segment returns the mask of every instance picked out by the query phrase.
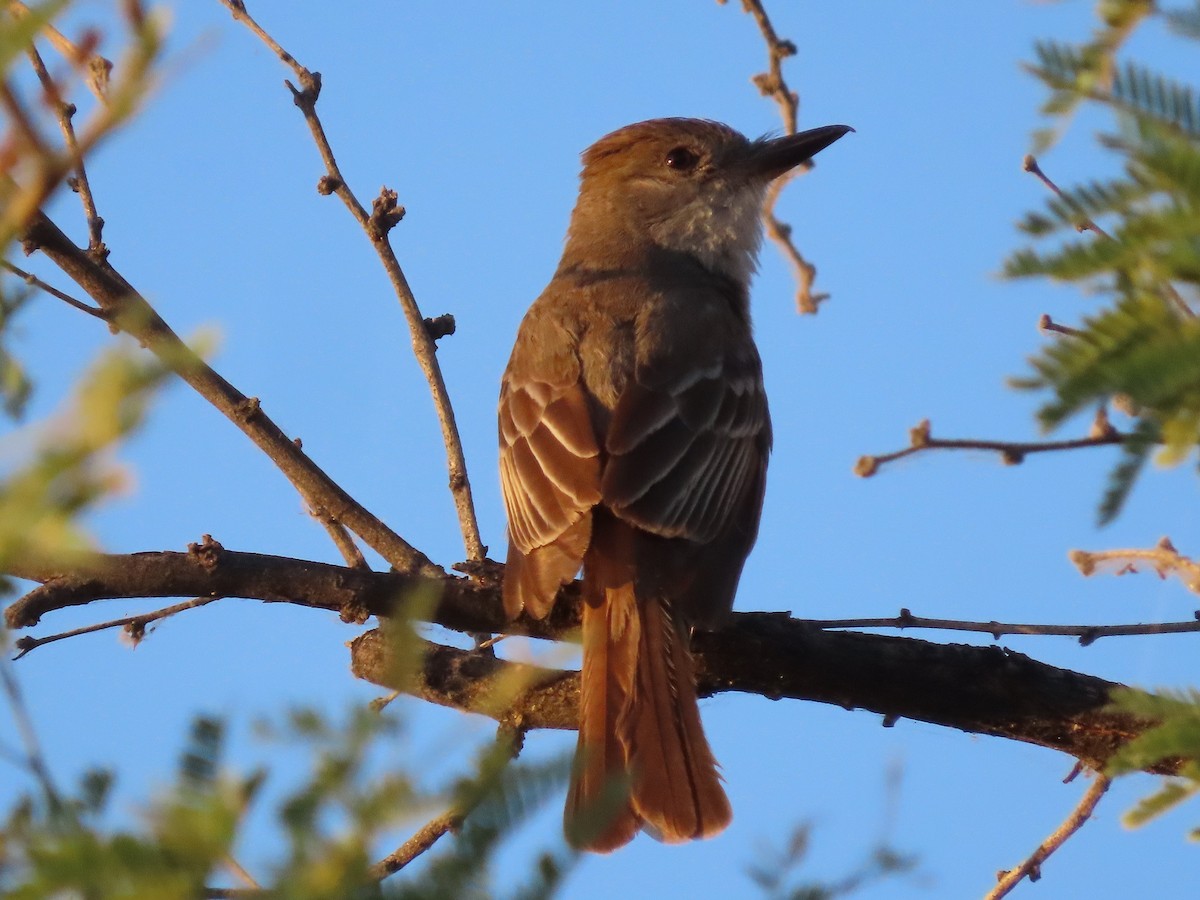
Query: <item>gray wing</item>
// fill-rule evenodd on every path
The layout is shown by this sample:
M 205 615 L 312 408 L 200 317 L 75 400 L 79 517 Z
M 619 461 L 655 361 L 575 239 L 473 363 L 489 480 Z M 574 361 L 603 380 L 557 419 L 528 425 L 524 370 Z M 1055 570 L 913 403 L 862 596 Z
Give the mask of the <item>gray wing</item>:
M 606 438 L 607 462 L 600 487 L 606 505 L 623 520 L 662 537 L 681 538 L 704 544 L 712 542 L 729 526 L 744 529 L 748 520 L 756 530 L 771 436 L 769 418 L 758 356 L 752 345 L 742 346 L 699 367 L 677 364 L 642 367 L 618 401 Z M 749 533 L 744 553 L 748 551 L 755 534 Z

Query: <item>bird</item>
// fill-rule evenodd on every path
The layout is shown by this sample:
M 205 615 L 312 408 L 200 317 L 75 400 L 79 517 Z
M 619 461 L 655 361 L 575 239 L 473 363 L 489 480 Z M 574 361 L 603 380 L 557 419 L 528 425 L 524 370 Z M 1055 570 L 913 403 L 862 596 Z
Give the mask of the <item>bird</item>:
M 523 318 L 501 384 L 498 411 L 500 477 L 510 540 L 501 595 L 507 616 L 546 617 L 560 588 L 582 571 L 582 666 L 578 741 L 564 816 L 566 838 L 576 848 L 603 853 L 618 849 L 643 830 L 667 844 L 711 837 L 726 829 L 733 814 L 701 723 L 690 644 L 692 629 L 716 629 L 731 610 L 743 566 L 758 534 L 772 434 L 760 357 L 752 336 L 748 294 L 762 235 L 761 208 L 768 185 L 854 129 L 841 124 L 752 141 L 724 123 L 690 118 L 660 118 L 628 125 L 601 138 L 583 153 L 580 185 L 558 269 Z

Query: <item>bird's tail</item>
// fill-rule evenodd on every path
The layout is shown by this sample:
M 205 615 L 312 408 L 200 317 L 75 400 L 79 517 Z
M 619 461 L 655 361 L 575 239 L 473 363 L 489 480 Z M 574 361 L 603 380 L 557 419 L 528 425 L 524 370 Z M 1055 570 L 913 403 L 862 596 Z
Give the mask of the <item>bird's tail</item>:
M 668 602 L 651 598 L 640 603 L 641 622 L 636 681 L 632 699 L 618 723 L 618 732 L 625 743 L 633 787 L 631 797 L 634 811 L 658 838 L 669 844 L 715 836 L 726 828 L 732 819 L 731 808 L 722 786 L 718 767 L 702 728 L 687 636 L 674 620 Z
M 584 566 L 583 657 L 579 741 L 565 815 L 567 838 L 578 848 L 607 853 L 630 841 L 641 826 L 668 844 L 713 836 L 728 826 L 732 815 L 713 756 L 702 729 L 687 638 L 666 599 L 636 596 L 635 534 L 626 525 L 611 521 L 598 523 Z

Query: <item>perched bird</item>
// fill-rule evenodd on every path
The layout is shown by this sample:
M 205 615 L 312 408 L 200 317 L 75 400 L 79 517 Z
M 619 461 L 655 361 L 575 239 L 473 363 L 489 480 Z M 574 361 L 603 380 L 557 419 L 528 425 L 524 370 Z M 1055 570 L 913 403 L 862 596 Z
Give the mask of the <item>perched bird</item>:
M 582 686 L 578 749 L 565 814 L 567 838 L 577 847 L 606 853 L 628 842 L 641 827 L 669 844 L 716 835 L 729 824 L 732 812 L 700 721 L 689 643 L 692 627 L 714 628 L 731 609 L 745 559 L 756 539 L 772 435 L 759 355 L 752 338 L 748 291 L 761 238 L 760 208 L 768 184 L 852 130 L 839 124 L 772 139 L 749 140 L 731 128 L 711 121 L 669 117 L 627 126 L 602 138 L 584 153 L 580 190 L 560 264 L 546 289 L 527 312 L 503 377 L 499 402 L 500 470 L 508 521 L 509 548 L 502 598 L 508 615 L 546 616 L 559 589 L 583 569 Z

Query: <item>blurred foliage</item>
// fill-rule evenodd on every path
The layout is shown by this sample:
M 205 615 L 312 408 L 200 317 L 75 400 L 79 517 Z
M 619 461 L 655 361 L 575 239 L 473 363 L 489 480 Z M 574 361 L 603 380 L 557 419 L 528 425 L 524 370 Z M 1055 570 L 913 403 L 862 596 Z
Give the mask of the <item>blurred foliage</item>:
M 24 366 L 5 344 L 17 312 L 30 300 L 29 290 L 7 290 L 3 277 L 4 273 L 0 270 L 0 406 L 11 419 L 19 419 L 23 413 L 32 388 L 32 384 Z
M 1200 691 L 1193 689 L 1181 692 L 1161 691 L 1154 694 L 1129 689 L 1114 692 L 1113 708 L 1157 723 L 1142 734 L 1122 747 L 1110 762 L 1107 771 L 1112 776 L 1138 771 L 1165 762 L 1177 762 L 1180 776 L 1164 779 L 1156 792 L 1140 800 L 1122 819 L 1128 828 L 1138 827 L 1167 812 L 1200 792 Z M 1200 840 L 1200 826 L 1191 830 L 1189 836 L 1193 840 Z
M 912 873 L 916 865 L 916 857 L 898 852 L 887 840 L 878 842 L 851 872 L 835 880 L 805 880 L 793 884 L 793 877 L 809 856 L 812 833 L 811 824 L 805 823 L 795 828 L 783 847 L 764 849 L 761 860 L 748 868 L 748 875 L 768 900 L 833 900 L 848 897 L 883 880 Z
M 1058 138 L 1075 110 L 1085 103 L 1111 114 L 1112 131 L 1098 136 L 1102 145 L 1121 159 L 1121 175 L 1066 188 L 1020 222 L 1021 229 L 1040 243 L 1012 254 L 1004 266 L 1009 277 L 1044 277 L 1076 284 L 1102 297 L 1100 309 L 1085 319 L 1077 334 L 1051 342 L 1032 359 L 1033 376 L 1014 380 L 1019 387 L 1049 391 L 1054 396 L 1039 409 L 1040 424 L 1051 430 L 1072 416 L 1118 398 L 1136 418 L 1100 505 L 1099 519 L 1106 523 L 1118 514 L 1145 462 L 1159 446 L 1158 462 L 1175 465 L 1192 456 L 1200 439 L 1200 325 L 1193 308 L 1200 299 L 1200 105 L 1194 88 L 1134 61 L 1118 59 L 1119 52 L 1138 27 L 1157 18 L 1182 40 L 1200 41 L 1200 5 L 1164 13 L 1150 0 L 1103 0 L 1097 5 L 1100 25 L 1085 45 L 1039 42 L 1030 71 L 1050 89 L 1042 110 L 1055 124 L 1034 134 L 1035 150 L 1044 150 Z M 1082 238 L 1062 238 L 1063 232 L 1083 234 Z
M 376 713 L 359 711 L 344 722 L 330 722 L 314 711 L 294 711 L 277 736 L 288 743 L 304 745 L 311 756 L 310 776 L 279 803 L 278 818 L 287 848 L 260 883 L 263 897 L 344 900 L 348 898 L 547 897 L 569 870 L 574 856 L 566 849 L 543 854 L 529 884 L 501 892 L 491 880 L 490 863 L 502 840 L 514 834 L 546 799 L 560 794 L 568 772 L 564 761 L 540 765 L 511 764 L 512 746 L 504 739 L 484 753 L 473 776 L 435 793 L 418 790 L 405 774 L 372 761 L 372 751 L 395 736 L 396 724 Z M 89 773 L 71 796 L 48 790 L 24 797 L 9 813 L 0 835 L 0 894 L 13 900 L 37 900 L 57 896 L 170 900 L 202 897 L 212 883 L 232 880 L 232 852 L 267 774 L 260 772 L 235 778 L 223 766 L 224 725 L 217 719 L 197 718 L 173 783 L 140 814 L 137 828 L 113 828 L 105 821 L 113 775 L 106 772 Z M 399 874 L 385 889 L 371 870 L 373 855 L 395 838 L 397 830 L 448 806 L 467 821 L 443 854 L 424 859 L 413 875 Z M 521 880 L 505 872 L 507 885 Z
M 0 837 L 0 888 L 11 900 L 44 900 L 51 897 L 160 898 L 164 900 L 201 897 L 210 871 L 228 854 L 238 823 L 258 784 L 252 779 L 240 783 L 217 777 L 222 729 L 214 720 L 198 719 L 195 725 L 174 786 L 145 812 L 142 832 L 107 830 L 101 825 L 110 793 L 111 773 L 89 772 L 72 796 L 26 796 L 9 814 Z
M 84 375 L 68 408 L 55 418 L 6 437 L 3 447 L 14 454 L 31 445 L 20 462 L 0 482 L 0 563 L 7 558 L 55 558 L 89 549 L 90 543 L 77 523 L 79 515 L 104 497 L 122 488 L 127 480 L 111 458 L 113 447 L 142 423 L 149 404 L 168 373 L 161 363 L 126 346 L 106 354 Z

